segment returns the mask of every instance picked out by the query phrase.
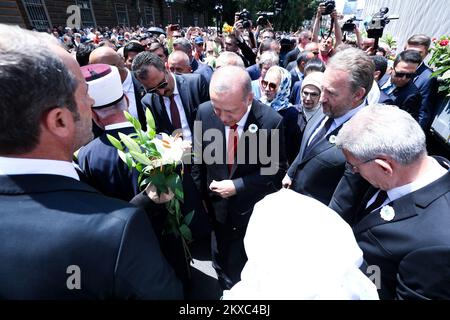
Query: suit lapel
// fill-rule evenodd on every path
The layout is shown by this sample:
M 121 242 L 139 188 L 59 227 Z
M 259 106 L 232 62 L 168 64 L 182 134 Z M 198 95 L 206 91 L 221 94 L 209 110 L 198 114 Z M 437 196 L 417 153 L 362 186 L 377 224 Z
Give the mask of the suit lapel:
M 302 163 L 303 162 L 305 162 L 309 160 L 319 154 L 333 147 L 334 147 L 334 143 L 330 143 L 329 141 L 329 137 L 333 135 L 337 135 L 342 125 L 340 126 L 335 129 L 312 147 L 308 152 L 303 155 Z
M 185 79 L 181 76 L 174 75 L 177 83 L 177 87 L 186 117 L 187 120 L 190 128 L 193 130 L 193 123 L 191 120 L 195 119 L 191 115 L 191 107 L 189 101 L 190 101 L 189 94 L 186 83 Z
M 306 148 L 308 140 L 309 140 L 312 134 L 317 127 L 323 119 L 324 117 L 324 113 L 323 115 L 322 109 L 319 109 L 308 122 L 305 128 L 305 131 L 302 138 L 301 146 L 300 150 L 301 160 L 304 156 L 304 152 Z

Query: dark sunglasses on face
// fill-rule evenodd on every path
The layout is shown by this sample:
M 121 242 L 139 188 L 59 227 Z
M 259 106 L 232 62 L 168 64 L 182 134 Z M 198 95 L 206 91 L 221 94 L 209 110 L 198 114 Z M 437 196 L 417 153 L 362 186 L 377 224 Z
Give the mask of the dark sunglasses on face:
M 269 90 L 274 91 L 277 89 L 277 85 L 274 83 L 269 83 L 268 81 L 264 80 L 262 80 L 261 83 L 262 86 L 265 90 L 268 86 L 269 88 Z
M 148 89 L 145 91 L 148 93 L 153 93 L 159 89 L 163 89 L 167 87 L 168 83 L 166 80 L 166 75 L 165 75 L 163 80 L 156 86 L 154 88 Z
M 394 70 L 395 74 L 395 77 L 401 78 L 405 77 L 409 79 L 410 79 L 414 78 L 416 74 L 414 73 L 408 73 L 398 72 Z

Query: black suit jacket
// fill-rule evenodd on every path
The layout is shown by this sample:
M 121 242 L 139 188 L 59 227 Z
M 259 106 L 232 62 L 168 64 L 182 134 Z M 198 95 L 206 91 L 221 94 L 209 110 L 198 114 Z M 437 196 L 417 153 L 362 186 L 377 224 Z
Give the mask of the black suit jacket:
M 308 122 L 303 135 L 299 153 L 294 161 L 289 168 L 288 175 L 292 180 L 291 188 L 297 192 L 301 193 L 316 199 L 325 204 L 328 205 L 337 186 L 345 171 L 345 158 L 341 150 L 336 147 L 335 144 L 329 141 L 330 136 L 337 135 L 342 126 L 336 128 L 307 152 L 305 150 L 310 137 L 324 117 L 322 110 L 318 110 Z
M 375 194 L 376 190 L 371 187 L 360 203 L 360 207 L 357 212 L 359 222 L 353 226 L 355 237 L 364 254 L 364 258 L 368 265 L 378 265 L 381 271 L 381 287 L 379 294 L 381 299 L 391 299 L 395 298 L 410 299 L 417 299 L 421 297 L 450 299 L 449 281 L 450 277 L 450 269 L 448 264 L 442 263 L 441 259 L 448 259 L 450 251 L 450 170 L 444 176 L 432 183 L 412 193 L 406 195 L 390 203 L 396 213 L 392 221 L 384 221 L 380 215 L 380 209 L 364 216 L 360 216 L 369 199 Z M 447 246 L 444 250 L 444 256 L 438 255 L 440 249 L 435 246 Z M 430 269 L 431 266 L 439 266 L 439 269 Z M 431 256 L 430 251 L 436 254 Z M 428 268 L 428 272 L 422 271 Z M 436 282 L 443 279 L 446 281 Z
M 437 81 L 436 77 L 431 77 L 432 71 L 425 63 L 422 63 L 416 71 L 417 76 L 415 77 L 414 82 L 415 86 L 418 88 L 422 98 L 419 114 L 419 122 L 422 128 L 425 130 L 429 127 L 436 111 L 435 109 L 437 92 Z
M 195 132 L 195 143 L 201 146 L 202 155 L 206 148 L 209 155 L 213 142 L 205 140 L 204 133 L 209 129 L 218 129 L 221 133 L 222 140 L 218 144 L 220 150 L 216 150 L 213 154 L 217 156 L 217 161 L 207 165 L 204 158 L 202 164 L 193 164 L 192 175 L 197 187 L 201 192 L 208 206 L 210 212 L 218 222 L 225 223 L 227 217 L 233 226 L 246 226 L 254 205 L 266 195 L 276 191 L 281 188 L 281 181 L 287 168 L 283 137 L 282 118 L 276 111 L 254 99 L 244 128 L 244 132 L 239 141 L 238 148 L 238 156 L 243 154 L 241 150 L 245 150 L 246 162 L 241 164 L 234 164 L 230 175 L 225 159 L 227 154 L 224 123 L 216 116 L 210 102 L 203 103 L 198 110 L 197 120 L 202 122 L 201 132 Z M 236 187 L 237 194 L 227 199 L 223 199 L 212 192 L 208 187 L 214 179 L 218 181 L 232 179 Z M 270 153 L 271 145 L 278 148 L 276 157 L 270 157 L 272 163 L 263 163 L 264 159 L 253 153 L 251 154 L 257 159 L 252 163 L 249 158 L 250 154 L 250 145 L 257 148 L 258 152 L 267 153 L 260 150 L 260 144 L 266 144 Z M 272 145 L 270 132 L 264 137 L 262 129 L 280 129 L 278 138 Z M 252 136 L 257 140 L 249 143 L 250 139 L 242 139 L 245 134 L 252 135 L 248 130 L 251 123 L 259 128 Z M 272 167 L 274 172 L 265 176 L 260 169 Z M 198 152 L 195 148 L 194 152 Z
M 422 97 L 418 89 L 411 80 L 406 86 L 402 87 L 398 87 L 393 91 L 391 95 L 394 101 L 394 105 L 395 105 L 409 113 L 417 121 L 419 121 L 419 112 L 421 105 L 422 101 Z
M 146 126 L 145 107 L 142 103 L 141 101 L 143 97 L 144 97 L 146 93 L 144 88 L 137 78 L 135 77 L 133 73 L 131 73 L 133 83 L 136 106 L 137 109 L 138 119 L 144 131 L 146 131 Z
M 151 226 L 144 212 L 122 201 L 103 196 L 86 184 L 65 176 L 39 174 L 25 175 L 0 176 L 0 261 L 0 297 L 4 299 L 104 299 L 108 298 L 175 299 L 182 298 L 181 285 L 161 253 Z M 68 267 L 74 265 L 80 268 L 81 289 L 68 290 L 67 282 L 72 283 L 69 277 L 74 275 L 73 271 L 67 273 Z
M 118 129 L 108 130 L 85 146 L 81 148 L 78 154 L 78 163 L 86 178 L 89 184 L 105 195 L 126 201 L 130 201 L 133 197 L 139 193 L 138 178 L 139 174 L 136 169 L 129 170 L 128 166 L 119 158 L 117 150 L 110 142 L 107 137 L 108 134 L 120 140 L 119 136 L 119 132 L 127 135 L 135 132 L 133 127 L 127 127 Z
M 198 107 L 202 103 L 209 100 L 209 91 L 208 86 L 205 80 L 201 75 L 195 74 L 185 74 L 181 75 L 175 75 L 177 86 L 189 126 L 192 133 Z M 171 135 L 175 130 L 166 111 L 165 105 L 162 97 L 154 93 L 145 95 L 141 103 L 146 107 L 150 109 L 154 118 L 156 126 L 156 132 L 158 133 L 163 132 Z

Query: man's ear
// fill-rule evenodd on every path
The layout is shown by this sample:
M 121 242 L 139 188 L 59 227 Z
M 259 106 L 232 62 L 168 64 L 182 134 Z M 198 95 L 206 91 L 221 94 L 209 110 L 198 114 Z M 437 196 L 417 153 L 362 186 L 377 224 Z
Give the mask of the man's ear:
M 392 176 L 394 169 L 394 167 L 392 161 L 385 159 L 379 158 L 381 159 L 375 159 L 374 162 L 381 167 L 381 168 L 386 175 L 391 176 Z
M 359 87 L 354 94 L 355 100 L 355 101 L 359 101 L 363 100 L 364 97 L 366 93 L 366 90 L 364 88 L 360 87 Z
M 72 113 L 69 109 L 65 108 L 55 107 L 47 112 L 44 116 L 43 123 L 44 127 L 52 134 L 59 137 L 64 138 L 70 137 L 73 133 L 75 129 L 74 119 Z

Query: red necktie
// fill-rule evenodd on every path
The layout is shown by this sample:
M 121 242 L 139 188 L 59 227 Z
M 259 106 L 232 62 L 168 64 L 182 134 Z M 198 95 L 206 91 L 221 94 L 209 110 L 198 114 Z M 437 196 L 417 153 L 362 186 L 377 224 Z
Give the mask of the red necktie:
M 168 98 L 170 99 L 170 109 L 172 124 L 175 130 L 177 129 L 181 129 L 182 128 L 181 123 L 180 116 L 177 105 L 174 99 L 174 95 L 172 95 Z
M 227 150 L 228 160 L 228 167 L 230 174 L 232 169 L 232 168 L 237 151 L 238 139 L 238 134 L 237 129 L 238 125 L 236 124 L 232 126 L 230 126 L 230 128 L 228 140 L 228 146 Z

